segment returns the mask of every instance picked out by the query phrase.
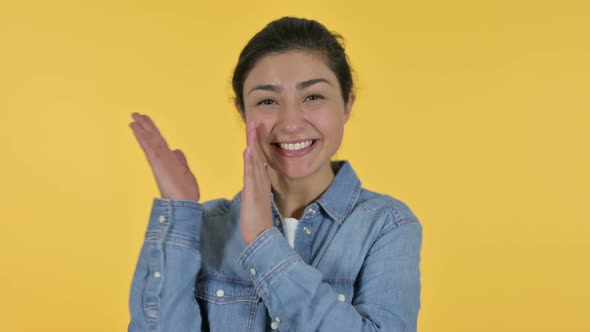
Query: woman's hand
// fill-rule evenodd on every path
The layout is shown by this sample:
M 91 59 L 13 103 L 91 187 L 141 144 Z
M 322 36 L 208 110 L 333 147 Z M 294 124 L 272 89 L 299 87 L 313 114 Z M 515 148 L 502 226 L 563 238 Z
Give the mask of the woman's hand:
M 198 202 L 200 198 L 199 188 L 196 179 L 188 166 L 185 156 L 181 150 L 170 150 L 167 143 L 152 120 L 146 115 L 142 115 L 135 112 L 131 117 L 136 121 L 129 124 L 132 129 L 135 136 L 143 150 L 153 171 L 162 198 L 169 199 L 189 200 Z
M 242 237 L 247 246 L 259 235 L 267 229 L 273 227 L 270 197 L 271 189 L 271 185 L 266 168 L 267 166 L 265 158 L 259 144 L 256 128 L 253 122 L 248 122 L 246 127 L 247 137 L 247 147 L 244 152 L 244 186 L 241 196 L 241 219 L 240 224 Z

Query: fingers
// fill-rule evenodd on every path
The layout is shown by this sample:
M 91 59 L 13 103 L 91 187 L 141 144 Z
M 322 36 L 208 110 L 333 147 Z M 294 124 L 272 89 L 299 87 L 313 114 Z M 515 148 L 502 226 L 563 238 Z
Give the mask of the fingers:
M 139 127 L 139 128 L 143 130 L 143 131 L 150 132 L 148 129 L 148 125 L 144 116 L 136 112 L 132 113 L 132 118 L 137 122 L 135 122 Z
M 139 130 L 144 136 L 149 137 L 151 136 L 156 137 L 161 136 L 160 132 L 152 120 L 146 115 L 142 115 L 136 112 L 132 113 L 132 118 L 136 121 L 129 125 L 134 129 Z
M 246 189 L 250 183 L 250 181 L 253 177 L 253 159 L 252 152 L 253 148 L 252 137 L 252 122 L 248 122 L 246 128 L 246 136 L 247 146 L 244 152 L 244 185 Z
M 251 167 L 252 171 L 254 171 L 259 161 L 258 151 L 256 145 L 256 130 L 254 122 L 248 122 L 246 130 L 247 140 L 247 148 L 246 148 L 250 161 L 252 162 Z
M 254 130 L 255 135 L 254 139 L 255 145 L 255 149 L 256 151 L 261 164 L 264 166 L 265 165 L 267 165 L 268 161 L 267 162 L 266 157 L 262 149 L 261 143 L 260 143 L 258 131 L 259 131 L 257 126 Z
M 133 131 L 133 133 L 143 150 L 146 151 L 150 149 L 150 147 L 148 143 L 148 135 L 149 133 L 137 122 L 133 122 L 129 124 L 129 125 Z
M 175 155 L 177 158 L 186 169 L 189 169 L 188 164 L 188 163 L 184 154 L 181 150 L 178 149 L 173 151 Z
M 247 138 L 247 149 L 252 157 L 253 158 L 255 158 L 256 146 L 255 147 L 256 137 L 256 130 L 255 125 L 252 121 L 247 124 L 246 132 Z
M 136 113 L 132 113 L 132 116 L 136 121 L 129 124 L 147 159 L 153 169 L 157 169 L 162 165 L 169 161 L 170 158 L 179 159 L 175 152 L 173 155 L 166 141 L 160 133 L 154 123 L 149 117 Z M 184 156 L 181 156 L 184 160 Z
M 140 114 L 136 112 L 134 112 L 133 114 L 132 112 L 132 117 L 141 127 L 141 128 L 150 133 L 159 133 L 159 132 L 156 126 L 149 116 Z
M 256 126 L 253 130 L 252 138 L 253 144 L 253 154 L 254 166 L 258 176 L 262 176 L 261 177 L 266 175 L 266 161 L 263 153 L 259 143 L 258 133 Z
M 136 121 L 129 124 L 138 138 L 139 139 L 143 139 L 147 145 L 150 145 L 154 147 L 159 147 L 163 146 L 167 147 L 165 140 L 152 120 L 146 115 L 142 115 L 136 112 L 132 113 L 132 118 Z
M 247 147 L 244 153 L 244 167 L 245 185 L 248 183 L 259 185 L 265 185 L 269 183 L 266 160 L 259 143 L 256 126 L 252 122 L 248 122 L 246 130 L 247 142 Z

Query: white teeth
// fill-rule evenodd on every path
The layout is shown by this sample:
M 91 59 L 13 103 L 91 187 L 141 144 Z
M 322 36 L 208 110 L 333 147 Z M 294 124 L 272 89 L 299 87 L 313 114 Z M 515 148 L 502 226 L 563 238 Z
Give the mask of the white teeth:
M 287 150 L 294 150 L 292 151 L 304 149 L 308 147 L 312 144 L 313 140 L 309 140 L 304 142 L 292 144 L 291 143 L 287 144 L 283 143 L 279 144 L 282 149 Z

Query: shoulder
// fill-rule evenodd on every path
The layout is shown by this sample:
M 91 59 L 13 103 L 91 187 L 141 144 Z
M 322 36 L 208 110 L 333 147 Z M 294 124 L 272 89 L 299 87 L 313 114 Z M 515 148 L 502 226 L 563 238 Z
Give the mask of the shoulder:
M 387 194 L 379 193 L 363 188 L 362 188 L 357 202 L 356 209 L 357 209 L 373 219 L 378 219 L 382 221 L 384 228 L 396 228 L 402 225 L 410 223 L 419 223 L 418 219 L 414 213 L 407 204 L 402 201 Z

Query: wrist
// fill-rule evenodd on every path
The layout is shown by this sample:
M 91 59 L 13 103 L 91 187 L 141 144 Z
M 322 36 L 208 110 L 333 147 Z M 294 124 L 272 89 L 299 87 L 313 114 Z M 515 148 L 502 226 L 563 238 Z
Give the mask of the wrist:
M 273 226 L 269 226 L 271 227 L 267 227 L 259 229 L 256 231 L 254 231 L 247 235 L 243 237 L 243 240 L 247 247 L 265 232 L 275 227 Z

